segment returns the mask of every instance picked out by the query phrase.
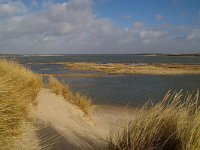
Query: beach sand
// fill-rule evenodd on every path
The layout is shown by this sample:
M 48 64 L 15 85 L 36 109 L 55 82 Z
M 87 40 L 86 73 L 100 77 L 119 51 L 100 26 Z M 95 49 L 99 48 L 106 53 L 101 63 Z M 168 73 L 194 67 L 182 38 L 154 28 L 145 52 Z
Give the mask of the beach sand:
M 38 128 L 37 133 L 38 138 L 40 141 L 40 146 L 43 148 L 47 148 L 53 150 L 99 150 L 103 150 L 108 149 L 106 139 L 108 138 L 109 132 L 112 127 L 116 128 L 121 125 L 125 124 L 133 118 L 134 109 L 130 108 L 117 107 L 105 105 L 95 105 L 91 113 L 90 117 L 85 116 L 83 112 L 77 107 L 73 105 L 68 102 L 61 96 L 57 96 L 52 93 L 47 89 L 42 89 L 39 94 L 37 98 L 38 103 L 37 107 L 32 110 L 32 115 L 35 123 Z

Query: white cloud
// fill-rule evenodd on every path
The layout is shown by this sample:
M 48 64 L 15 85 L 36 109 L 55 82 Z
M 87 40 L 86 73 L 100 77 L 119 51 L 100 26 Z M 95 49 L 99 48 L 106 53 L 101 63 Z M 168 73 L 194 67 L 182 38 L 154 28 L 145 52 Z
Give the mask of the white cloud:
M 135 22 L 133 25 L 133 29 L 136 30 L 143 30 L 144 28 L 144 23 L 142 22 Z
M 14 2 L 2 3 L 0 1 L 0 17 L 4 17 L 12 15 L 22 14 L 26 13 L 27 9 L 26 8 L 22 2 L 16 1 L 18 2 Z
M 200 40 L 200 29 L 194 29 L 187 37 L 188 40 Z
M 153 29 L 148 27 L 142 22 L 134 22 L 132 26 L 128 28 L 118 27 L 108 18 L 97 18 L 92 10 L 93 2 L 92 0 L 69 0 L 71 1 L 60 3 L 54 3 L 50 1 L 46 1 L 42 3 L 42 9 L 36 12 L 31 12 L 29 7 L 20 2 L 0 2 L 0 8 L 4 8 L 1 10 L 4 18 L 0 22 L 0 53 L 125 53 L 162 52 L 168 52 L 176 47 L 175 51 L 187 51 L 188 46 L 193 46 L 195 50 L 200 44 L 193 41 L 195 35 L 190 35 L 185 39 L 177 41 L 176 32 L 171 33 L 167 32 L 165 28 L 155 28 Z M 9 5 L 9 9 L 5 9 L 5 5 Z M 168 31 L 170 27 L 169 25 L 167 29 Z M 182 30 L 175 29 L 181 32 Z
M 127 15 L 126 14 L 125 19 L 131 19 L 133 17 L 131 15 Z
M 150 42 L 153 40 L 157 40 L 161 38 L 166 35 L 166 33 L 161 31 L 151 31 L 153 30 L 145 31 L 146 30 L 140 32 L 140 38 L 144 40 L 145 43 Z
M 163 15 L 159 14 L 156 15 L 156 20 L 159 21 L 163 19 Z
M 182 12 L 181 15 L 181 17 L 187 17 L 188 13 L 186 12 Z

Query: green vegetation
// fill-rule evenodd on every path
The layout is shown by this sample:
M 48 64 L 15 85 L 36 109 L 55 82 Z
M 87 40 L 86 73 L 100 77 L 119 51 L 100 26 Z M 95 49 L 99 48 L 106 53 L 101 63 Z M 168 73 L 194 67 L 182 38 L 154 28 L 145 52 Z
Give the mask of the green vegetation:
M 82 62 L 78 63 L 74 62 L 76 63 L 63 63 L 66 67 L 73 70 L 77 70 L 94 71 L 107 73 L 114 74 L 154 74 L 163 75 L 167 74 L 171 75 L 182 74 L 200 74 L 200 65 L 193 65 L 173 64 L 133 64 L 113 63 L 104 64 L 92 63 L 88 63 Z
M 49 76 L 49 89 L 57 95 L 63 96 L 66 100 L 80 108 L 86 115 L 89 115 L 89 113 L 92 107 L 92 103 L 90 99 L 86 96 L 79 94 L 81 93 L 76 93 L 74 94 L 71 90 L 68 85 L 65 84 L 58 81 L 55 77 L 51 76 Z
M 35 105 L 37 104 L 36 99 L 36 97 L 42 85 L 42 81 L 40 76 L 33 73 L 28 69 L 12 61 L 0 60 L 0 121 L 0 149 L 13 149 L 12 145 L 21 138 L 25 131 L 22 129 L 22 125 L 23 125 L 27 122 L 29 122 L 29 108 L 31 105 Z
M 157 104 L 150 107 L 146 105 L 142 108 L 137 110 L 134 120 L 125 125 L 125 127 L 120 130 L 116 131 L 112 131 L 109 140 L 109 148 L 112 150 L 174 150 L 200 150 L 200 109 L 198 103 L 199 97 L 199 93 L 195 94 L 197 95 L 187 94 L 184 98 L 183 93 L 179 92 L 180 93 L 172 94 L 168 93 L 164 98 L 163 101 Z

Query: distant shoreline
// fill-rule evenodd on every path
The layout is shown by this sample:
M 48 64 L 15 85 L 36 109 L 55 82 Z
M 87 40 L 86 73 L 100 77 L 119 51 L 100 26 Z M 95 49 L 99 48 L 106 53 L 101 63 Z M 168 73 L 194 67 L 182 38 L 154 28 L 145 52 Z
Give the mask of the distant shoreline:
M 82 56 L 86 55 L 90 56 L 97 55 L 129 55 L 144 56 L 162 56 L 175 57 L 173 56 L 178 57 L 200 57 L 200 53 L 188 54 L 175 54 L 171 53 L 167 54 L 157 53 L 156 54 L 152 53 L 142 53 L 140 54 L 0 54 L 0 57 L 4 57 L 17 56 L 24 57 L 22 56 L 27 57 L 29 56 L 32 57 L 30 56 L 35 57 L 41 57 L 56 56 L 74 56 L 78 55 L 76 56 L 80 55 Z
M 195 56 L 200 57 L 200 54 L 141 54 L 142 56 L 167 56 L 172 57 L 170 56 L 174 57 L 172 56 L 183 57 L 191 57 Z M 140 54 L 139 54 L 139 55 L 140 55 Z

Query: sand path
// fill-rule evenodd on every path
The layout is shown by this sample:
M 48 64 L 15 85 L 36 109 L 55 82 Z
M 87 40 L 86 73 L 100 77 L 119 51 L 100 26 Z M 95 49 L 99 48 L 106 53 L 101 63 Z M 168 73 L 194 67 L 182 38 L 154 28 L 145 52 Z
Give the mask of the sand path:
M 91 113 L 91 119 L 84 116 L 83 112 L 73 105 L 66 101 L 63 97 L 57 96 L 52 93 L 47 89 L 42 89 L 37 98 L 38 106 L 34 109 L 33 114 L 36 123 L 39 128 L 37 132 L 38 138 L 41 140 L 40 145 L 41 147 L 46 148 L 53 150 L 98 150 L 103 150 L 108 149 L 106 139 L 108 136 L 109 130 L 112 125 L 116 126 L 120 124 L 129 118 L 130 120 L 130 111 L 125 110 L 122 108 L 103 106 L 95 106 L 94 110 Z

